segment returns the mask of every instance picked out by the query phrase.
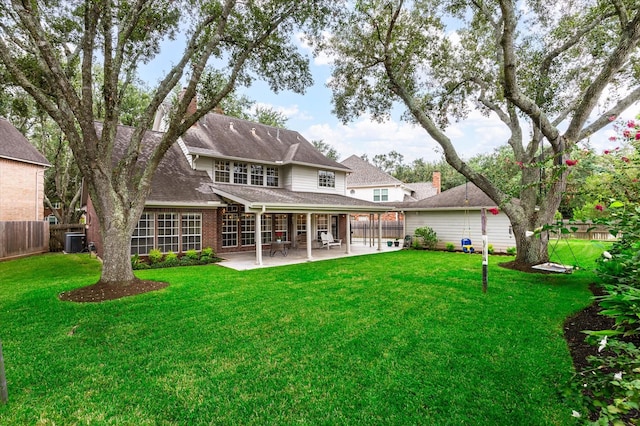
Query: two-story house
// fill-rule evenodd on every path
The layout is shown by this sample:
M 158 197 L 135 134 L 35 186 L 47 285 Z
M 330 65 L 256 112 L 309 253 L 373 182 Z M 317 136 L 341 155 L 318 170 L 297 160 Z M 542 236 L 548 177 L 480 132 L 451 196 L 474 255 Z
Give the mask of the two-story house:
M 308 257 L 312 258 L 312 248 L 318 246 L 321 233 L 328 232 L 345 242 L 345 248 L 349 252 L 350 214 L 361 212 L 380 214 L 392 208 L 346 196 L 346 178 L 351 169 L 326 157 L 296 131 L 276 128 L 210 112 L 183 135 L 167 154 L 155 174 L 151 193 L 132 239 L 132 254 L 146 255 L 153 248 L 177 253 L 211 247 L 218 253 L 241 251 L 256 251 L 256 263 L 262 264 L 262 249 L 277 238 L 306 248 Z M 126 141 L 132 129 L 121 125 L 117 137 L 121 143 Z M 151 142 L 162 134 L 150 130 L 145 137 Z M 155 125 L 161 132 L 163 123 L 160 118 Z M 88 241 L 99 240 L 99 235 L 91 234 Z

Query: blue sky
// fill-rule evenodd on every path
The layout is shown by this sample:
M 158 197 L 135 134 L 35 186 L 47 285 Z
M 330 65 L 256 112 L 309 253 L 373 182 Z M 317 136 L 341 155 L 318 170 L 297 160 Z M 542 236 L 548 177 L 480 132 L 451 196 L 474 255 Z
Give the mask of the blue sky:
M 331 73 L 330 60 L 326 57 L 313 58 L 310 50 L 300 42 L 300 47 L 311 59 L 311 68 L 314 78 L 314 85 L 308 89 L 304 95 L 288 92 L 273 93 L 265 83 L 257 80 L 250 88 L 239 88 L 238 92 L 244 94 L 258 105 L 265 105 L 283 113 L 288 118 L 287 127 L 298 132 L 308 140 L 322 140 L 336 149 L 339 155 L 339 160 L 343 160 L 353 154 L 361 155 L 366 153 L 370 159 L 377 154 L 386 154 L 393 150 L 403 154 L 405 165 L 420 157 L 428 162 L 437 161 L 441 158 L 441 148 L 422 128 L 399 120 L 403 109 L 399 104 L 391 120 L 380 124 L 364 116 L 344 126 L 332 113 L 331 92 L 326 85 Z M 467 119 L 462 122 L 451 124 L 445 133 L 450 137 L 460 156 L 467 159 L 477 154 L 491 152 L 499 146 L 505 144 L 508 137 L 507 128 L 495 117 L 485 117 L 473 110 Z M 140 77 L 152 87 L 169 69 L 172 61 L 176 61 L 184 49 L 181 40 L 164 42 L 159 56 L 149 64 L 140 67 Z M 598 151 L 613 148 L 607 138 L 615 134 L 611 125 L 591 138 L 590 145 Z M 622 117 L 629 120 L 638 112 L 637 107 L 627 111 Z

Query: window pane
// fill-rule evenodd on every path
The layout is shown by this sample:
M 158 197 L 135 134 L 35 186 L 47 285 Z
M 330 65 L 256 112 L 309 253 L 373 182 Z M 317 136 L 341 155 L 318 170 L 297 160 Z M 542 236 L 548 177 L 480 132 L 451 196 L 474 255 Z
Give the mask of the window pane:
M 226 183 L 230 183 L 230 161 L 215 161 L 215 169 L 214 178 L 216 182 Z
M 141 216 L 138 222 L 131 239 L 131 255 L 147 255 L 154 246 L 154 214 L 145 212 Z
M 278 168 L 272 167 L 266 167 L 267 185 L 268 186 L 274 187 L 278 187 L 279 185 L 279 172 Z
M 251 165 L 251 185 L 262 186 L 264 185 L 264 167 L 261 165 Z
M 270 215 L 266 215 L 264 216 L 263 216 L 261 224 L 262 240 L 263 243 L 268 243 L 272 241 L 272 216 Z
M 285 214 L 275 214 L 275 237 L 283 240 L 288 242 L 288 228 L 287 224 L 288 220 L 288 216 Z
M 178 226 L 178 213 L 158 213 L 157 218 L 158 249 L 164 253 L 171 252 L 179 252 L 178 242 L 179 237 L 178 234 L 179 231 Z
M 182 214 L 182 251 L 184 252 L 188 250 L 202 250 L 201 240 L 202 242 L 202 223 L 201 214 L 188 214 Z
M 320 170 L 318 173 L 318 183 L 319 187 L 327 187 L 334 188 L 335 186 L 335 172 L 331 171 Z
M 241 220 L 242 228 L 241 226 L 242 242 L 243 246 L 251 245 L 255 244 L 255 214 L 243 214 Z
M 234 163 L 234 183 L 239 184 L 247 184 L 248 174 L 248 168 L 246 163 Z
M 234 247 L 238 245 L 238 215 L 235 213 L 227 213 L 223 214 L 222 233 L 222 247 Z

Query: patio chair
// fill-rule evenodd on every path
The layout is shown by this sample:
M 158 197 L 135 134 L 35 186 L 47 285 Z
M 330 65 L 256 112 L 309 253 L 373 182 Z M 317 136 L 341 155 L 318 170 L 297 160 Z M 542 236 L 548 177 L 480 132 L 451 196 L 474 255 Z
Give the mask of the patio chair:
M 342 239 L 334 239 L 333 235 L 330 233 L 322 233 L 321 236 L 322 245 L 323 249 L 326 246 L 329 250 L 332 246 L 336 246 L 341 247 L 342 241 Z

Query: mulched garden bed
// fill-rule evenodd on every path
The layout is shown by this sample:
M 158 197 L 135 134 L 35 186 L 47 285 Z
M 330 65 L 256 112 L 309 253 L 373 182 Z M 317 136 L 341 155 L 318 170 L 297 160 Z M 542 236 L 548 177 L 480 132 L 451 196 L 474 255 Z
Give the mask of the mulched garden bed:
M 123 297 L 132 296 L 162 289 L 170 284 L 166 282 L 137 280 L 132 283 L 110 283 L 108 284 L 101 282 L 95 284 L 59 294 L 59 300 L 68 301 L 83 303 L 92 302 L 99 302 L 118 299 Z

